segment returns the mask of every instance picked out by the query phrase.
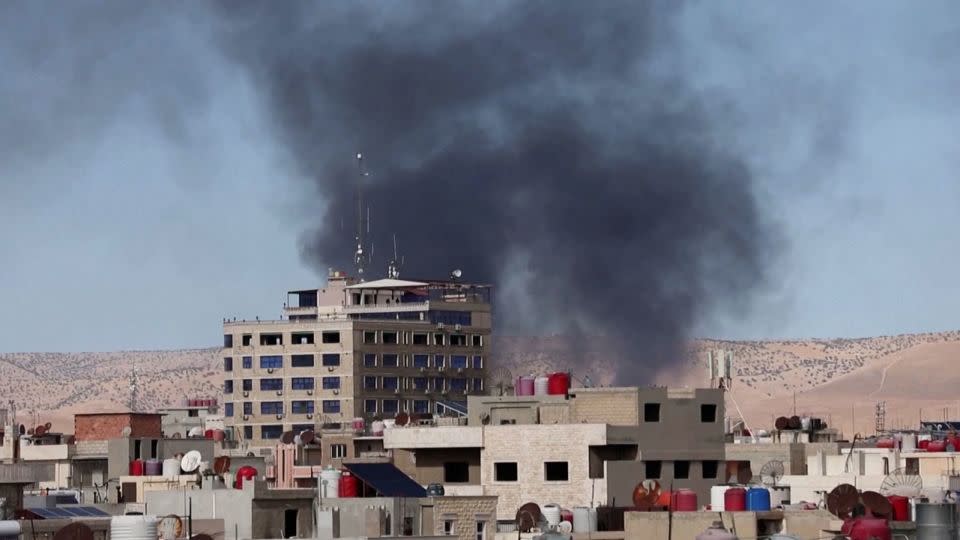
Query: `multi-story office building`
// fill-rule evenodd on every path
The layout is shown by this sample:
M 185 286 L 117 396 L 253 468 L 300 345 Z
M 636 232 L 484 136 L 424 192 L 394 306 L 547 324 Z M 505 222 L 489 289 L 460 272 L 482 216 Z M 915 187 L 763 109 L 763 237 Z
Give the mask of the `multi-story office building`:
M 406 281 L 392 278 L 360 283 L 339 272 L 330 272 L 326 288 L 290 291 L 282 320 L 230 321 L 224 323 L 223 363 L 224 375 L 224 414 L 227 425 L 234 427 L 237 436 L 254 444 L 280 437 L 284 431 L 311 429 L 324 423 L 347 422 L 355 418 L 391 418 L 402 412 L 421 414 L 437 413 L 438 403 L 465 402 L 467 395 L 485 393 L 491 329 L 490 287 L 451 281 Z

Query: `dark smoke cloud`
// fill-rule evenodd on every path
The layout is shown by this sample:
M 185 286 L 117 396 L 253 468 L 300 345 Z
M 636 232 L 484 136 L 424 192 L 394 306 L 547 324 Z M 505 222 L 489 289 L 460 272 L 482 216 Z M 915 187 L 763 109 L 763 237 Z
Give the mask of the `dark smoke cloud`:
M 522 295 L 500 296 L 496 305 L 499 332 L 551 330 L 602 336 L 619 355 L 619 382 L 641 383 L 677 358 L 691 330 L 706 313 L 719 307 L 740 310 L 751 292 L 765 282 L 771 257 L 771 227 L 754 195 L 754 180 L 746 163 L 726 146 L 721 113 L 711 96 L 694 92 L 672 62 L 674 3 L 597 2 L 451 3 L 304 4 L 279 12 L 262 3 L 223 4 L 222 41 L 232 57 L 247 68 L 266 100 L 279 136 L 288 147 L 299 174 L 311 179 L 326 205 L 303 240 L 303 257 L 317 268 L 349 267 L 353 248 L 355 152 L 364 152 L 371 175 L 363 190 L 372 215 L 376 273 L 384 272 L 395 233 L 406 261 L 404 277 L 444 277 L 451 268 L 463 268 L 466 280 L 494 282 Z

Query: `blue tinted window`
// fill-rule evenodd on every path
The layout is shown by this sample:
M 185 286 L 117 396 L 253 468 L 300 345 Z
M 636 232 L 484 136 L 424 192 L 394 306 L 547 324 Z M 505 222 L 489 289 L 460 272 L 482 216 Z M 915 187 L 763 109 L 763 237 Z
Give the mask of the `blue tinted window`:
M 323 400 L 322 405 L 322 409 L 324 413 L 338 413 L 341 411 L 340 404 L 340 400 Z
M 253 438 L 253 426 L 244 426 L 243 430 L 244 438 L 248 440 Z
M 243 379 L 242 382 L 242 390 L 246 391 L 250 391 L 253 389 L 252 380 L 253 379 Z
M 482 369 L 483 367 L 483 361 L 482 356 L 473 356 L 473 368 L 476 369 Z
M 377 401 L 373 399 L 368 399 L 364 401 L 364 411 L 367 413 L 377 413 Z
M 223 390 L 225 394 L 232 394 L 234 389 L 234 381 L 230 380 L 226 380 L 225 382 L 224 380 L 224 385 Z
M 291 356 L 291 367 L 314 367 L 314 355 L 310 354 L 296 354 Z
M 278 355 L 271 356 L 260 356 L 259 361 L 260 368 L 264 369 L 273 368 L 273 369 L 282 368 L 283 360 L 282 356 Z
M 425 354 L 417 354 L 413 356 L 413 367 L 429 367 L 429 356 Z
M 248 415 L 249 415 L 253 414 L 253 406 L 252 402 L 244 402 L 243 405 L 243 414 Z
M 283 432 L 283 425 L 265 425 L 261 427 L 261 437 L 264 439 L 279 439 Z
M 244 356 L 242 359 L 242 367 L 245 369 L 250 369 L 252 368 L 253 360 L 251 356 Z
M 483 391 L 483 379 L 481 378 L 474 378 L 473 381 L 473 390 L 477 392 L 479 392 Z
M 413 400 L 413 413 L 425 413 L 429 412 L 429 400 Z
M 454 325 L 459 324 L 463 326 L 470 326 L 472 319 L 470 312 L 435 310 L 429 311 L 430 322 L 434 324 L 443 323 L 446 325 Z
M 445 359 L 444 355 L 435 355 L 434 360 L 434 362 L 435 366 L 439 367 L 443 367 L 445 364 Z
M 398 354 L 383 354 L 382 357 L 382 367 L 398 367 Z
M 310 377 L 293 377 L 291 380 L 291 388 L 294 390 L 310 390 L 314 389 L 314 378 Z
M 233 417 L 234 415 L 234 404 L 232 403 L 225 403 L 224 408 L 224 413 L 226 417 Z
M 451 390 L 456 391 L 464 391 L 467 387 L 467 379 L 463 378 L 455 378 L 450 380 L 450 386 Z
M 454 368 L 467 368 L 467 356 L 461 355 L 455 355 L 451 357 L 451 366 Z
M 229 371 L 233 371 L 233 361 L 232 357 L 225 357 L 224 360 L 224 371 L 229 372 Z
M 413 380 L 413 387 L 418 390 L 423 390 L 427 389 L 428 383 L 428 379 L 425 377 L 414 377 Z
M 264 415 L 275 414 L 283 414 L 283 401 L 273 401 L 271 402 L 260 402 L 260 413 Z
M 260 379 L 260 391 L 271 390 L 283 390 L 283 379 L 279 378 L 269 378 L 267 379 Z
M 364 389 L 377 389 L 377 377 L 373 376 L 364 376 Z
M 291 401 L 291 412 L 294 414 L 310 414 L 314 413 L 314 405 L 315 405 L 313 401 Z
M 364 367 L 374 367 L 378 364 L 376 362 L 377 354 L 364 354 Z
M 383 400 L 383 412 L 386 414 L 392 414 L 398 412 L 399 405 L 398 400 Z
M 383 377 L 383 388 L 389 390 L 394 390 L 398 388 L 398 377 Z
M 340 377 L 323 377 L 322 381 L 323 389 L 340 389 Z
M 340 366 L 340 354 L 327 353 L 322 355 L 322 366 Z
M 439 377 L 435 377 L 437 378 L 433 378 L 433 390 L 436 391 L 443 391 L 444 389 L 444 379 Z

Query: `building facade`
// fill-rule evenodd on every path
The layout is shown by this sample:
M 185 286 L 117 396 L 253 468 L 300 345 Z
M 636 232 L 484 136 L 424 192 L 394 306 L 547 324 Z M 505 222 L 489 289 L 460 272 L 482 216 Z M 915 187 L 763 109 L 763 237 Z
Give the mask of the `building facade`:
M 326 288 L 289 292 L 283 319 L 271 321 L 228 321 L 224 323 L 223 363 L 225 424 L 234 429 L 234 436 L 251 444 L 271 444 L 285 432 L 317 429 L 326 424 L 346 423 L 358 417 L 371 421 L 377 418 L 393 418 L 399 414 L 436 414 L 440 402 L 465 402 L 468 395 L 485 393 L 491 329 L 490 287 L 453 282 L 432 282 L 389 279 L 358 283 L 338 272 L 331 272 Z

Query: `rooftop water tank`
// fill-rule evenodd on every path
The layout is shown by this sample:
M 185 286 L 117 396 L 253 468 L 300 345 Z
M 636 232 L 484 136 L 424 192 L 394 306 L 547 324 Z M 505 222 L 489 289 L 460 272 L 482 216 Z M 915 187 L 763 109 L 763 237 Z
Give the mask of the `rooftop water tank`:
M 340 480 L 342 475 L 340 471 L 332 467 L 328 466 L 321 471 L 320 476 L 320 489 L 321 497 L 326 498 L 339 498 L 339 494 Z
M 158 523 L 156 517 L 152 516 L 138 515 L 126 515 L 122 516 L 112 516 L 110 523 L 110 540 L 156 540 L 158 537 Z
M 248 482 L 252 481 L 257 477 L 258 473 L 257 469 L 249 466 L 242 466 L 237 471 L 234 487 L 237 489 L 242 489 L 244 482 Z
M 951 538 L 955 538 L 957 524 L 956 505 L 948 503 L 917 503 L 915 509 L 915 517 L 917 538 L 936 540 Z
M 764 487 L 755 486 L 750 488 L 747 492 L 747 508 L 749 511 L 760 512 L 770 511 L 771 507 L 770 502 L 770 492 Z
M 710 506 L 712 511 L 717 511 L 721 512 L 724 511 L 724 493 L 731 487 L 726 485 L 717 485 L 711 487 L 710 494 Z
M 587 533 L 591 532 L 589 528 L 589 508 L 582 506 L 573 507 L 573 533 Z
M 556 372 L 548 376 L 548 384 L 547 393 L 550 395 L 567 395 L 570 384 L 570 379 L 568 374 L 563 372 Z
M 730 487 L 724 494 L 724 503 L 725 511 L 747 511 L 746 500 L 747 491 L 740 487 Z
M 534 395 L 539 396 L 548 395 L 549 377 L 541 375 L 534 378 Z
M 11 521 L 0 521 L 0 540 L 18 540 L 21 533 L 20 521 L 9 520 Z
M 532 396 L 535 392 L 535 378 L 531 376 L 519 376 L 516 386 L 516 396 Z
M 561 520 L 561 510 L 559 506 L 555 504 L 547 504 L 542 507 L 542 513 L 548 524 L 554 527 L 558 526 Z
M 840 532 L 846 535 L 852 540 L 892 540 L 891 532 L 888 521 L 882 518 L 864 517 L 845 520 Z M 918 538 L 927 538 L 920 535 L 919 526 L 918 529 Z M 938 537 L 928 537 L 932 540 Z
M 174 480 L 180 473 L 180 460 L 174 458 L 170 458 L 163 461 L 162 468 L 162 474 L 166 479 L 170 480 Z

